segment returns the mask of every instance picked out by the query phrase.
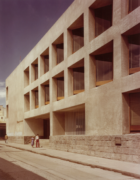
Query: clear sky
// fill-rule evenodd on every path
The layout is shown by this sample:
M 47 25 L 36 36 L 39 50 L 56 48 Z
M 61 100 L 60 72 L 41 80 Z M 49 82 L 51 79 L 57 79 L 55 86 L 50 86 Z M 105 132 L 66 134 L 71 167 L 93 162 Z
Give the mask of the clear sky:
M 75 0 L 0 0 L 0 105 L 3 105 L 5 108 L 5 80 L 30 51 L 44 35 L 71 4 Z

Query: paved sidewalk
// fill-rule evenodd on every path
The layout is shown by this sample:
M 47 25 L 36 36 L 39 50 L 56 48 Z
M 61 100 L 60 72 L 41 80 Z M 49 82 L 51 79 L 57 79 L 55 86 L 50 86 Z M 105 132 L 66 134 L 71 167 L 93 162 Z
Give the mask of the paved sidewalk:
M 67 152 L 56 150 L 49 149 L 45 147 L 46 148 L 33 148 L 29 145 L 18 144 L 12 143 L 5 144 L 4 141 L 0 141 L 0 145 L 4 145 L 22 150 L 23 150 L 51 157 L 56 158 L 63 160 L 72 162 L 84 165 L 86 165 L 90 166 L 94 168 L 99 168 L 113 171 L 123 173 L 124 175 L 128 175 L 133 177 L 140 178 L 140 164 L 133 163 L 121 161 L 116 160 L 112 160 L 103 158 L 101 158 L 90 156 L 79 154 Z

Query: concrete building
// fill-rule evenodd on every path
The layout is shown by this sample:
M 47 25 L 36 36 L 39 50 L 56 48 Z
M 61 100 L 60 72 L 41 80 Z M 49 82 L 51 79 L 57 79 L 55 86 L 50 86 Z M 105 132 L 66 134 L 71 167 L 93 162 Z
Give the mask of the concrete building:
M 7 132 L 10 138 L 11 142 L 26 143 L 30 137 L 38 133 L 42 139 L 48 139 L 50 135 L 50 148 L 57 149 L 109 158 L 140 162 L 140 154 L 132 152 L 133 147 L 138 148 L 136 142 L 140 137 L 136 132 L 140 132 L 140 113 L 139 109 L 140 101 L 140 13 L 139 0 L 75 0 L 67 10 L 29 53 L 6 80 L 6 101 L 7 123 Z
M 6 108 L 4 108 L 1 104 L 0 107 L 0 138 L 4 138 L 4 137 L 6 133 L 6 123 L 5 119 L 6 115 Z

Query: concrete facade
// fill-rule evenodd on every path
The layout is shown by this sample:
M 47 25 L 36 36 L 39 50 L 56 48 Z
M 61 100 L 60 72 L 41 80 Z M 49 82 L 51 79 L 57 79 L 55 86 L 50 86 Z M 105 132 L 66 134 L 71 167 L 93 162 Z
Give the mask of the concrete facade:
M 50 119 L 50 137 L 61 135 L 65 136 L 65 112 L 70 112 L 76 110 L 84 109 L 85 113 L 85 136 L 121 136 L 125 134 L 130 134 L 129 104 L 128 93 L 132 92 L 140 89 L 140 72 L 129 75 L 129 53 L 125 36 L 131 31 L 138 29 L 140 22 L 140 7 L 138 7 L 130 13 L 128 13 L 128 0 L 106 0 L 106 4 L 112 4 L 113 8 L 112 21 L 112 26 L 95 38 L 95 21 L 94 14 L 91 9 L 98 8 L 104 5 L 101 0 L 75 0 L 66 11 L 53 26 L 23 60 L 6 80 L 6 92 L 7 132 L 8 136 L 13 140 L 20 138 L 23 144 L 25 136 L 29 137 L 38 134 L 42 137 L 44 133 L 43 124 L 43 119 Z M 100 54 L 111 51 L 113 54 L 113 79 L 112 81 L 97 87 L 95 80 L 96 79 L 94 59 L 93 55 Z M 84 81 L 85 87 L 83 92 L 73 95 L 72 88 L 73 81 L 72 77 L 71 68 L 76 66 L 79 62 L 84 64 Z M 84 28 L 84 46 L 77 51 L 73 53 L 72 48 L 71 29 L 82 27 Z M 56 78 L 64 76 L 64 99 L 57 101 L 57 87 Z M 61 43 L 64 43 L 64 59 L 61 63 L 57 64 L 56 59 L 56 45 Z M 43 86 L 49 83 L 50 93 L 50 100 L 48 104 L 44 105 L 44 91 Z M 44 73 L 43 55 L 49 55 L 49 71 Z M 39 101 L 38 108 L 35 108 L 35 91 L 38 91 Z M 38 65 L 38 79 L 35 80 L 35 65 Z
M 0 123 L 5 123 L 6 113 L 6 108 L 4 108 L 1 104 L 0 107 Z

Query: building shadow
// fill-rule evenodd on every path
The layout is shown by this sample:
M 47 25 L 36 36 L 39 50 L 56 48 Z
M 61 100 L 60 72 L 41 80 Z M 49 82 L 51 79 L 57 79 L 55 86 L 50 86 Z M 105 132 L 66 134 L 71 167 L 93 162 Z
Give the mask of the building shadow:
M 47 177 L 45 178 L 38 175 L 34 173 L 19 166 L 14 164 L 15 161 L 16 163 L 16 160 L 14 160 L 10 162 L 2 158 L 0 158 L 0 180 L 45 180 L 49 179 Z

